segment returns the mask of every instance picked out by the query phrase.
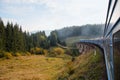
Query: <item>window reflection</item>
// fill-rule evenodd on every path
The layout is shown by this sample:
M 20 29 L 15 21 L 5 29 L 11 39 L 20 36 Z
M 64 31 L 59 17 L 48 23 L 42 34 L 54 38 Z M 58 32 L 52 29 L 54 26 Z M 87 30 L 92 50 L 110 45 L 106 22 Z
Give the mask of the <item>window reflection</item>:
M 115 9 L 110 22 L 108 30 L 109 29 L 110 30 L 118 19 L 119 19 L 120 15 L 120 0 L 118 0 L 118 1 L 116 5 Z
M 115 80 L 120 80 L 120 30 L 114 34 L 114 68 Z

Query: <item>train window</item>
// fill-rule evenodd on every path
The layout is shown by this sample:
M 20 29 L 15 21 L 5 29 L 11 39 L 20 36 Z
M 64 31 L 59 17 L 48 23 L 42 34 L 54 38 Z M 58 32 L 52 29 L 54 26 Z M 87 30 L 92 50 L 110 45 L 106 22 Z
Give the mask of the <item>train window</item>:
M 112 14 L 112 9 L 116 0 L 112 0 L 112 1 L 109 12 L 107 24 L 108 26 L 108 22 L 110 18 L 111 12 Z
M 114 45 L 113 43 L 114 49 L 114 54 L 113 52 L 114 56 L 114 75 L 115 73 L 114 77 L 115 75 L 115 80 L 120 80 L 120 30 L 118 31 L 114 34 Z M 119 27 L 120 27 L 120 26 L 119 25 Z
M 109 25 L 110 25 L 109 27 L 109 31 L 111 29 L 120 16 L 120 9 L 119 11 L 120 7 L 120 0 L 118 0 L 118 2 L 117 3 L 113 14 Z

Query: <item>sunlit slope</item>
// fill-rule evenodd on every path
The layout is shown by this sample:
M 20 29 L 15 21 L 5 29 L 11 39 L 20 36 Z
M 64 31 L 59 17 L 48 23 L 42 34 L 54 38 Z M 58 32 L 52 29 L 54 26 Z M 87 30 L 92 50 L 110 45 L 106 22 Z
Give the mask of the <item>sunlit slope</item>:
M 61 69 L 69 60 L 65 60 L 61 58 L 55 58 L 36 55 L 31 55 L 33 56 L 25 56 L 15 57 L 12 59 L 8 59 L 2 60 L 4 59 L 0 59 L 0 80 L 56 80 L 56 75 L 58 75 L 59 74 Z
M 5 59 L 1 58 L 0 61 L 0 80 L 106 80 L 105 66 L 104 62 L 103 55 L 97 48 L 96 50 L 92 50 L 90 51 L 73 58 L 72 61 L 70 57 L 70 56 L 64 54 L 64 55 L 58 58 L 54 57 L 46 57 L 43 55 L 38 55 L 24 56 L 14 57 L 11 59 Z
M 63 71 L 60 73 L 62 73 L 58 79 L 61 80 L 66 80 L 64 79 L 69 80 L 106 80 L 105 64 L 104 61 L 102 53 L 98 50 L 94 51 L 96 50 L 91 50 L 91 51 L 86 53 L 79 56 L 72 62 L 66 65 L 68 67 L 65 67 Z

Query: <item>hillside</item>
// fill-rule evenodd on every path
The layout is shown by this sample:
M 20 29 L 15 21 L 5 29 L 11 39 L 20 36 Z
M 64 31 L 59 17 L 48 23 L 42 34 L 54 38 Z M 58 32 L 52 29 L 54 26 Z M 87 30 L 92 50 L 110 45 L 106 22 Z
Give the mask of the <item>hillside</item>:
M 94 38 L 92 37 L 96 38 L 94 37 L 99 37 L 103 35 L 104 24 L 88 24 L 86 25 L 80 26 L 76 26 L 66 27 L 62 29 L 58 30 L 56 30 L 57 33 L 60 40 L 65 40 L 67 38 L 77 36 L 84 36 L 88 38 L 92 38 L 90 37 Z
M 56 78 L 56 74 L 57 76 L 60 72 L 60 69 L 70 60 L 68 59 L 69 60 L 64 60 L 61 58 L 50 57 L 46 57 L 42 55 L 33 55 L 31 56 L 25 56 L 15 57 L 11 59 L 2 59 L 1 57 L 0 62 L 0 80 L 56 80 L 55 76 Z
M 96 49 L 92 50 L 91 51 L 84 54 L 82 54 L 78 56 L 74 57 L 75 58 L 74 61 L 72 61 L 70 56 L 65 54 L 60 57 L 47 57 L 43 55 L 36 55 L 24 56 L 14 57 L 11 59 L 7 59 L 1 58 L 0 61 L 0 80 L 106 80 L 106 76 L 105 67 L 103 56 L 101 52 L 98 49 L 94 50 Z
M 69 62 L 66 66 L 66 68 L 65 66 L 61 72 L 61 74 L 59 78 L 58 76 L 58 80 L 107 80 L 106 73 L 105 65 L 103 55 L 98 49 L 94 50 L 91 50 L 91 51 L 84 54 L 79 55 L 81 56 L 76 57 L 74 61 L 73 62 Z
M 65 39 L 65 42 L 67 46 L 71 46 L 75 43 L 80 41 L 80 39 L 89 39 L 89 37 L 83 36 L 75 36 L 73 37 L 69 37 Z M 93 38 L 95 37 L 90 37 Z
M 65 45 L 66 47 L 66 43 L 70 45 L 70 43 L 73 43 L 79 41 L 80 39 L 91 38 L 102 36 L 103 32 L 103 24 L 92 25 L 74 26 L 65 28 L 58 30 L 52 31 L 48 37 L 45 32 L 46 31 L 41 31 L 33 33 L 25 32 L 27 31 L 22 31 L 22 28 L 17 24 L 9 23 L 9 21 L 5 27 L 4 24 L 2 20 L 0 20 L 0 70 L 0 80 L 82 80 L 100 80 L 104 78 L 105 64 L 104 66 L 103 56 L 100 52 L 99 50 L 91 50 L 91 51 L 84 54 L 79 55 L 79 54 L 78 50 L 74 49 L 75 45 L 72 45 L 72 48 L 67 48 L 58 47 L 57 43 L 61 45 Z

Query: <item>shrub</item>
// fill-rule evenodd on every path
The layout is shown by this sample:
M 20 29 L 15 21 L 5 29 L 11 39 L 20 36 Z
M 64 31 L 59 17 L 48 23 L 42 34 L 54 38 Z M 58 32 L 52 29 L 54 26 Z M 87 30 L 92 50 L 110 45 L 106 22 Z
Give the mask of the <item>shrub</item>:
M 33 54 L 43 54 L 44 53 L 42 48 L 34 47 L 36 48 L 31 48 L 30 52 Z
M 49 57 L 56 57 L 57 56 L 55 52 L 54 51 L 50 51 L 48 54 Z
M 53 51 L 58 55 L 64 54 L 64 49 L 57 47 L 58 48 L 54 48 Z
M 4 57 L 4 53 L 6 53 L 4 51 L 0 51 L 0 58 Z
M 25 55 L 30 56 L 32 54 L 30 52 L 26 52 Z
M 72 56 L 78 56 L 79 54 L 79 50 L 77 49 L 67 49 L 66 48 L 65 53 Z
M 65 52 L 65 54 L 72 55 L 72 53 L 70 49 L 66 49 Z
M 21 53 L 17 53 L 19 52 L 15 53 L 16 58 L 17 57 L 21 56 Z
M 36 54 L 41 54 L 41 48 L 36 47 L 35 49 L 34 47 L 35 53 Z
M 14 56 L 11 55 L 13 54 L 9 52 L 5 52 L 4 55 L 4 56 L 6 59 L 10 59 Z
M 50 48 L 49 52 L 46 52 L 45 55 L 51 57 L 57 57 L 55 56 L 59 57 L 59 56 L 64 54 L 64 49 L 57 47 L 53 48 Z M 47 54 L 46 55 L 46 53 L 47 53 Z
M 48 54 L 48 50 L 44 49 L 43 52 L 46 57 Z
M 7 59 L 11 59 L 13 57 L 12 54 L 13 53 L 2 51 L 0 51 L 0 58 L 4 58 L 3 57 Z

